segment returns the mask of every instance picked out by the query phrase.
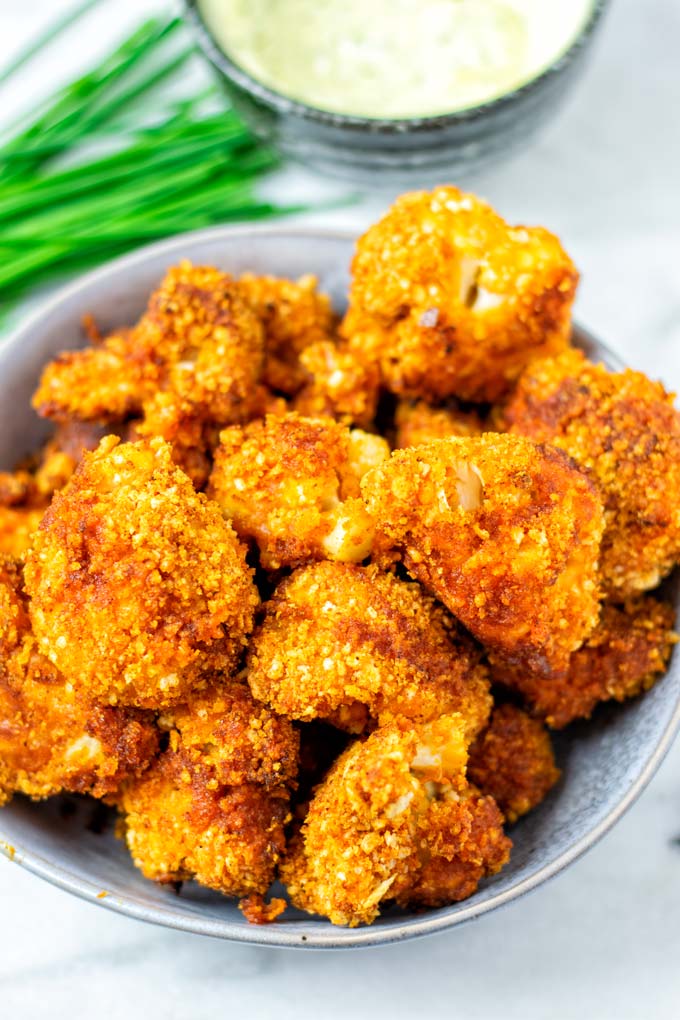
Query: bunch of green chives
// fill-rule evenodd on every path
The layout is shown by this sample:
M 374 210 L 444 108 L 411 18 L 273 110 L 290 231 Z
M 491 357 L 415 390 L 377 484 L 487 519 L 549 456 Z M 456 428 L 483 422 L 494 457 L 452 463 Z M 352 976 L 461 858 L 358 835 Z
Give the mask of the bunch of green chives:
M 0 135 L 0 312 L 5 311 L 29 288 L 78 269 L 85 268 L 151 240 L 222 221 L 252 219 L 296 210 L 258 200 L 254 185 L 260 175 L 276 164 L 275 154 L 249 132 L 234 113 L 211 102 L 206 92 L 169 104 L 162 101 L 163 87 L 175 86 L 192 51 L 184 43 L 180 20 L 151 19 L 140 26 L 99 64 L 44 103 L 31 123 Z M 98 0 L 86 0 L 0 73 L 0 87 L 60 31 L 92 7 Z M 153 116 L 140 112 L 146 100 L 154 100 Z

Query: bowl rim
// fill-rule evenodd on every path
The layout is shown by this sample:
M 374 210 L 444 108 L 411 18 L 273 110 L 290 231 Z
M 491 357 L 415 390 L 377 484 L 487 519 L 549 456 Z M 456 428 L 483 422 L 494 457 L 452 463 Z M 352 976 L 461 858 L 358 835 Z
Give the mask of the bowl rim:
M 407 118 L 382 118 L 344 114 L 327 110 L 288 96 L 265 84 L 245 70 L 221 48 L 207 24 L 200 9 L 199 0 L 179 0 L 184 20 L 189 26 L 203 54 L 218 72 L 234 83 L 243 91 L 279 115 L 292 116 L 327 127 L 389 135 L 401 135 L 412 132 L 423 132 L 473 123 L 507 109 L 517 102 L 534 95 L 547 83 L 557 78 L 576 58 L 591 40 L 611 0 L 592 0 L 592 9 L 587 19 L 571 43 L 555 60 L 536 75 L 513 89 L 487 101 L 449 113 Z
M 296 934 L 275 924 L 244 927 L 228 920 L 176 913 L 171 906 L 146 906 L 113 894 L 102 896 L 102 887 L 49 860 L 10 841 L 2 826 L 3 813 L 0 808 L 0 853 L 51 884 L 87 901 L 135 919 L 169 928 L 246 944 L 303 949 L 345 949 L 388 944 L 445 931 L 513 902 L 559 874 L 591 848 L 612 828 L 639 797 L 665 758 L 680 727 L 680 696 L 657 742 L 641 770 L 624 794 L 595 826 L 553 860 L 505 891 L 492 894 L 480 903 L 457 908 L 454 915 L 438 912 L 436 916 L 419 915 L 388 927 L 335 928 L 329 924 L 327 930 Z M 254 235 L 287 236 L 297 241 L 325 239 L 352 243 L 357 239 L 354 231 L 279 224 L 256 224 L 213 227 L 174 236 L 119 257 L 63 286 L 44 301 L 0 343 L 0 360 L 29 343 L 33 330 L 47 318 L 58 313 L 61 306 L 72 301 L 94 284 L 103 284 L 111 274 L 133 270 L 148 259 L 185 256 L 187 246 L 228 238 L 250 237 Z M 592 334 L 575 323 L 577 331 L 587 340 L 595 340 Z M 622 363 L 613 353 L 611 359 L 614 365 Z M 598 341 L 599 346 L 609 353 L 608 348 Z

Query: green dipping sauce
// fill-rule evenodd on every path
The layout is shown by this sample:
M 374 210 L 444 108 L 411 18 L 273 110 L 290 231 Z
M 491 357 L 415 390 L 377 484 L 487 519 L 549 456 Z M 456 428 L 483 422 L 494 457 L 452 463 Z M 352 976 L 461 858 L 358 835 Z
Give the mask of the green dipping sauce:
M 358 116 L 389 119 L 431 116 L 462 110 L 501 96 L 542 73 L 571 45 L 592 12 L 594 0 L 200 0 L 200 8 L 206 23 L 227 55 L 250 75 L 280 93 L 323 110 Z

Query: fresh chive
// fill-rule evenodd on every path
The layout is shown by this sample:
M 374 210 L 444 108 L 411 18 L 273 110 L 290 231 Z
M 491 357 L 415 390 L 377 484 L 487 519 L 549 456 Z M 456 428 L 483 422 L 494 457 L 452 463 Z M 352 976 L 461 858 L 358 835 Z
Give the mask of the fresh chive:
M 184 43 L 179 20 L 151 18 L 143 23 L 96 67 L 89 70 L 43 103 L 35 118 L 6 133 L 0 148 L 0 327 L 13 303 L 36 286 L 57 280 L 149 241 L 222 222 L 255 219 L 303 211 L 303 206 L 280 206 L 259 198 L 256 187 L 261 176 L 279 163 L 275 154 L 247 130 L 233 110 L 218 107 L 214 85 L 155 107 L 146 98 L 157 101 L 160 87 L 179 79 L 191 50 Z M 37 53 L 43 43 L 37 40 L 32 49 Z M 92 155 L 93 143 L 100 151 Z
M 163 24 L 156 19 L 152 18 L 145 21 L 95 68 L 62 88 L 57 94 L 42 104 L 42 110 L 28 127 L 22 130 L 10 140 L 9 147 L 21 144 L 24 140 L 44 133 L 72 113 L 76 107 L 86 101 L 97 89 L 110 83 L 113 76 L 126 73 L 140 57 L 144 55 L 153 44 Z M 4 145 L 2 152 L 7 151 L 9 145 Z M 23 123 L 23 115 L 18 123 Z
M 65 173 L 56 179 L 45 178 L 22 190 L 5 196 L 0 191 L 0 225 L 23 216 L 29 221 L 36 212 L 58 202 L 68 202 L 73 199 L 75 193 L 79 198 L 89 193 L 118 188 L 126 177 L 140 173 L 163 172 L 167 166 L 176 167 L 190 163 L 194 164 L 215 153 L 227 154 L 228 150 L 241 144 L 247 139 L 243 132 L 234 132 L 233 139 L 209 137 L 202 141 L 181 142 L 167 151 L 156 151 L 151 147 L 140 148 L 133 153 L 118 153 L 108 163 L 102 159 L 97 165 L 89 166 Z
M 5 83 L 43 49 L 50 44 L 61 34 L 73 25 L 83 16 L 96 6 L 102 0 L 85 0 L 85 1 L 64 14 L 61 18 L 52 23 L 37 37 L 23 49 L 16 56 L 5 68 L 0 70 L 0 85 Z
M 70 251 L 66 245 L 54 246 L 51 254 L 47 254 L 44 260 L 32 264 L 31 268 L 19 275 L 10 283 L 0 284 L 0 315 L 9 309 L 9 305 L 22 297 L 36 285 L 36 272 L 39 272 L 41 285 L 61 279 L 75 271 L 92 268 L 105 260 L 127 252 L 141 244 L 168 237 L 168 231 L 159 224 L 157 232 L 147 229 L 145 233 L 126 237 L 123 242 L 106 241 L 105 249 L 99 244 Z M 278 205 L 266 202 L 256 202 L 247 197 L 242 204 L 234 203 L 221 211 L 220 222 L 241 222 L 290 215 L 309 211 L 309 206 L 300 204 Z M 176 224 L 170 233 L 179 234 L 215 224 L 215 219 L 207 218 L 202 222 Z
M 79 142 L 87 139 L 87 123 L 84 118 L 89 117 L 89 126 L 98 121 L 94 112 L 98 104 L 151 50 L 178 25 L 176 20 L 164 25 L 155 19 L 150 19 L 137 30 L 94 71 L 85 75 L 64 89 L 43 114 L 27 128 L 0 149 L 0 163 L 4 164 L 0 174 L 0 180 L 34 169 L 47 159 L 55 156 Z M 39 144 L 42 154 L 31 156 L 31 144 Z M 15 155 L 23 149 L 21 157 Z

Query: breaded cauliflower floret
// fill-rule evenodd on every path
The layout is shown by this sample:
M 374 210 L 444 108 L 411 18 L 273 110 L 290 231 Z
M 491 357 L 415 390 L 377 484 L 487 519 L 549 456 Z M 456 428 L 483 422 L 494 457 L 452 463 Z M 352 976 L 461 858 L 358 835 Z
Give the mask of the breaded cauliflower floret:
M 238 281 L 242 294 L 258 316 L 264 327 L 266 353 L 263 380 L 271 389 L 292 396 L 305 384 L 307 376 L 300 363 L 300 354 L 311 345 L 332 339 L 336 324 L 336 318 L 328 296 L 317 291 L 317 278 L 311 274 L 294 281 L 283 278 L 245 274 Z
M 113 429 L 87 422 L 81 422 L 74 420 L 59 425 L 50 439 L 40 451 L 33 478 L 33 483 L 37 497 L 49 502 L 54 493 L 64 488 L 74 472 L 84 453 L 94 451 L 106 434 L 123 435 L 125 429 Z
M 244 427 L 234 426 L 222 431 L 210 481 L 209 494 L 221 507 L 239 535 L 257 541 L 263 566 L 268 569 L 299 565 L 311 560 L 324 558 L 355 562 L 364 559 L 370 551 L 374 528 L 360 495 L 359 481 L 365 472 L 388 457 L 390 449 L 382 438 L 345 427 L 328 419 L 313 419 L 288 414 L 281 416 L 269 415 Z
M 299 754 L 299 735 L 290 722 L 254 700 L 247 686 L 242 683 L 216 678 L 214 684 L 206 690 L 193 695 L 188 703 L 168 709 L 159 717 L 159 726 L 170 733 L 170 750 L 181 750 L 190 764 L 208 770 L 220 784 L 235 786 L 244 783 L 259 783 L 269 786 L 291 783 L 297 774 Z
M 454 406 L 435 407 L 423 401 L 398 400 L 394 423 L 395 428 L 394 441 L 394 448 L 399 449 L 424 445 L 435 440 L 449 438 L 453 436 L 464 437 L 480 436 L 484 431 L 484 424 L 477 410 L 463 410 Z
M 606 591 L 615 600 L 655 587 L 680 559 L 680 413 L 674 408 L 674 397 L 641 373 L 629 370 L 619 373 L 610 372 L 601 364 L 592 364 L 578 350 L 567 351 L 556 359 L 537 362 L 525 372 L 504 415 L 512 432 L 563 448 L 592 478 L 602 492 L 605 507 L 606 525 L 601 557 L 601 570 Z
M 544 718 L 551 727 L 559 729 L 576 719 L 589 717 L 598 703 L 613 700 L 620 702 L 636 696 L 649 689 L 666 671 L 672 650 L 677 638 L 673 631 L 675 612 L 671 604 L 651 597 L 638 597 L 621 606 L 604 604 L 598 625 L 583 646 L 572 654 L 567 670 L 544 676 L 520 669 L 499 668 L 494 677 L 521 693 L 534 713 Z
M 264 336 L 261 323 L 241 294 L 240 288 L 231 277 L 211 267 L 195 267 L 186 261 L 169 271 L 159 289 L 151 297 L 147 311 L 135 330 L 136 335 L 150 355 L 162 362 L 159 388 L 171 391 L 202 420 L 220 424 L 247 420 L 264 361 Z
M 14 472 L 0 472 L 0 553 L 18 558 L 24 556 L 38 527 L 53 494 L 64 487 L 72 475 L 85 449 L 94 449 L 106 431 L 96 426 L 79 423 L 68 423 L 59 427 L 53 436 L 30 462 L 27 467 Z
M 47 659 L 26 647 L 23 652 L 27 657 L 22 678 L 8 678 L 0 668 L 0 777 L 0 803 L 15 791 L 39 800 L 62 792 L 86 793 L 98 797 L 114 793 L 123 781 L 143 772 L 158 749 L 158 734 L 151 714 L 138 709 L 109 706 L 80 696 Z
M 493 797 L 508 822 L 512 823 L 541 803 L 560 777 L 560 771 L 556 766 L 550 736 L 544 725 L 521 709 L 509 704 L 501 704 L 494 709 L 489 725 L 470 747 L 467 776 L 484 793 Z
M 200 769 L 188 769 L 183 754 L 167 751 L 139 780 L 125 786 L 118 805 L 125 815 L 126 840 L 134 862 L 147 878 L 164 884 L 193 879 L 202 885 L 230 896 L 245 897 L 264 894 L 273 881 L 277 864 L 285 849 L 284 826 L 289 817 L 288 793 L 283 786 L 269 790 L 263 785 L 251 783 L 231 787 L 221 785 Z
M 90 422 L 118 423 L 133 415 L 140 413 L 144 399 L 153 388 L 158 376 L 157 369 L 144 350 L 136 344 L 134 330 L 124 329 L 112 334 L 100 344 L 79 350 L 62 352 L 43 369 L 39 385 L 33 397 L 33 406 L 41 416 L 63 422 L 73 419 Z
M 159 390 L 144 404 L 144 418 L 134 423 L 131 429 L 131 440 L 159 436 L 171 445 L 173 460 L 191 480 L 197 491 L 201 491 L 208 481 L 212 464 L 211 456 L 219 433 L 197 413 L 192 404 L 171 390 Z
M 300 361 L 308 380 L 292 402 L 292 409 L 303 415 L 314 417 L 328 416 L 349 425 L 353 424 L 363 428 L 369 427 L 375 418 L 379 394 L 380 376 L 377 366 L 360 357 L 345 346 L 340 346 L 330 341 L 313 344 L 300 355 Z
M 38 489 L 35 476 L 31 471 L 21 469 L 14 472 L 0 472 L 0 556 L 22 558 L 29 547 L 33 536 L 41 521 L 48 501 Z
M 75 685 L 67 682 L 38 650 L 31 632 L 27 601 L 23 591 L 21 569 L 18 563 L 0 559 L 0 804 L 16 792 L 38 799 L 66 791 L 102 796 L 112 793 L 123 780 L 141 773 L 157 751 L 158 733 L 151 714 L 137 710 L 97 704 Z
M 161 724 L 170 730 L 170 747 L 141 779 L 125 785 L 118 803 L 125 816 L 126 839 L 136 864 L 148 878 L 167 883 L 195 878 L 199 883 L 229 895 L 254 898 L 246 905 L 249 918 L 259 922 L 272 920 L 284 905 L 279 900 L 267 909 L 259 899 L 273 881 L 276 864 L 284 849 L 284 825 L 289 817 L 289 787 L 297 772 L 299 741 L 293 726 L 254 701 L 245 685 L 217 680 L 210 689 L 161 717 Z
M 259 383 L 264 361 L 264 336 L 262 324 L 231 277 L 212 267 L 195 267 L 185 262 L 169 270 L 157 291 L 152 294 L 146 311 L 134 328 L 119 331 L 91 348 L 61 355 L 46 368 L 32 403 L 41 415 L 63 421 L 71 418 L 114 424 L 132 418 L 139 418 L 137 436 L 160 436 L 173 444 L 178 462 L 199 486 L 208 478 L 209 427 L 250 420 L 260 403 Z
M 323 562 L 303 567 L 281 583 L 265 609 L 264 621 L 249 643 L 248 679 L 253 695 L 286 716 L 307 721 L 314 718 L 324 719 L 352 732 L 362 732 L 369 724 L 403 718 L 427 721 L 446 713 L 459 712 L 470 737 L 486 723 L 491 706 L 486 670 L 479 663 L 480 656 L 444 610 L 422 592 L 418 584 L 400 581 L 394 575 L 381 573 L 377 567 Z
M 40 524 L 46 505 L 46 501 L 37 489 L 35 478 L 31 472 L 22 469 L 15 472 L 0 471 L 0 556 L 19 558 L 23 557 L 31 543 L 32 536 Z
M 368 507 L 377 524 L 376 549 L 396 549 L 409 572 L 439 599 L 486 648 L 491 660 L 507 660 L 542 671 L 566 666 L 570 653 L 589 636 L 599 617 L 597 558 L 603 527 L 603 509 L 594 486 L 561 451 L 514 436 L 486 434 L 478 438 L 438 440 L 426 446 L 394 452 L 389 462 L 367 475 L 362 484 Z
M 95 453 L 86 455 L 70 483 L 54 499 L 35 538 L 26 566 L 26 587 L 32 599 L 30 611 L 40 649 L 68 679 L 76 679 L 91 696 L 111 703 L 156 708 L 176 703 L 205 683 L 205 676 L 215 670 L 229 672 L 240 658 L 258 598 L 242 546 L 216 506 L 195 491 L 189 480 L 172 462 L 170 447 L 161 440 L 118 445 L 116 437 L 104 439 Z
M 0 506 L 9 507 L 24 505 L 30 501 L 34 490 L 34 480 L 31 472 L 24 467 L 15 471 L 0 471 Z
M 440 187 L 432 191 L 402 195 L 382 219 L 359 240 L 353 261 L 349 310 L 340 330 L 356 350 L 380 363 L 384 384 L 395 393 L 436 402 L 451 396 L 473 401 L 495 401 L 506 394 L 527 363 L 535 356 L 557 353 L 566 347 L 571 331 L 570 314 L 579 275 L 557 238 L 542 228 L 510 227 L 486 202 L 452 187 Z
M 7 507 L 0 505 L 0 554 L 18 558 L 23 557 L 30 546 L 32 539 L 43 517 L 44 509 L 17 507 Z
M 300 832 L 294 837 L 280 872 L 294 906 L 328 917 L 333 923 L 354 926 L 374 922 L 384 901 L 395 901 L 403 906 L 442 905 L 471 896 L 483 876 L 496 873 L 507 861 L 511 844 L 502 831 L 502 817 L 492 799 L 481 796 L 465 779 L 466 747 L 461 718 L 454 715 L 406 729 L 393 725 L 381 727 L 365 740 L 350 745 L 317 788 Z
M 27 600 L 23 584 L 23 567 L 19 561 L 9 556 L 0 555 L 0 668 L 9 669 L 11 658 L 21 647 L 24 640 L 30 636 L 31 628 Z

